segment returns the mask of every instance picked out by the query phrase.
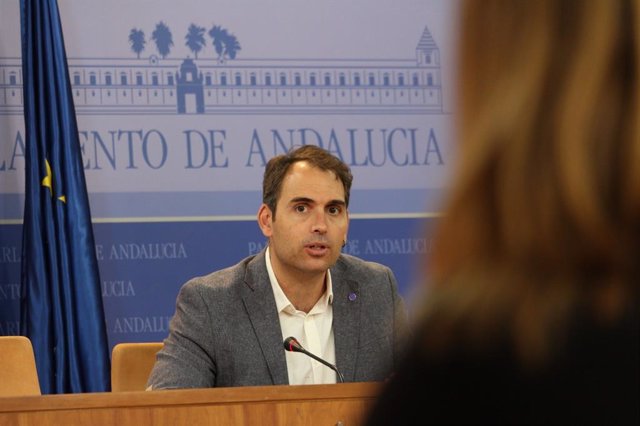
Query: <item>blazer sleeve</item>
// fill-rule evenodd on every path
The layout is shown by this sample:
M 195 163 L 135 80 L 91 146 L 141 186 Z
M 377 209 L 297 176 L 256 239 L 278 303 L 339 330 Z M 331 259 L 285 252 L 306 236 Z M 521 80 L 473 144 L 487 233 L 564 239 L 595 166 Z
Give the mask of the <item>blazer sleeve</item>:
M 147 385 L 152 389 L 203 388 L 215 386 L 216 368 L 215 358 L 212 352 L 213 345 L 212 324 L 208 307 L 203 298 L 197 280 L 192 280 L 182 287 L 176 300 L 176 311 L 170 323 L 169 336 L 165 339 L 163 348 L 158 354 Z

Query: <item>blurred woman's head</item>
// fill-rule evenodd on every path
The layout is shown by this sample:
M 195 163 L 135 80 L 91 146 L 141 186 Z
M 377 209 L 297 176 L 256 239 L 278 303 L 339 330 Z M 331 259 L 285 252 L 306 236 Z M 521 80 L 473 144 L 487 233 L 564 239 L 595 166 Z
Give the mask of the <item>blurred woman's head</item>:
M 523 358 L 534 361 L 545 359 L 554 335 L 570 312 L 580 306 L 605 322 L 621 312 L 630 294 L 637 294 L 638 268 L 635 261 L 640 247 L 640 102 L 638 80 L 640 53 L 640 5 L 633 0 L 468 0 L 462 6 L 459 71 L 458 163 L 449 201 L 437 231 L 435 249 L 429 267 L 433 290 L 428 313 L 459 334 L 477 339 L 491 330 L 504 329 L 513 336 L 516 348 Z M 470 326 L 457 327 L 472 317 Z

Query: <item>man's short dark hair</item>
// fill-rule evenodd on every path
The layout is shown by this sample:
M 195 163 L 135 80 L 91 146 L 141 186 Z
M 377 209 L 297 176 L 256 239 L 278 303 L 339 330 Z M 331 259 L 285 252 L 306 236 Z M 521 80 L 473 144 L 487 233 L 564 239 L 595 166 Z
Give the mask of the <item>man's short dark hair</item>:
M 277 201 L 280 195 L 283 180 L 291 166 L 295 163 L 303 161 L 320 170 L 333 172 L 343 185 L 346 207 L 349 205 L 350 190 L 353 178 L 350 168 L 341 160 L 324 149 L 314 145 L 303 145 L 292 150 L 287 153 L 276 156 L 270 159 L 266 166 L 263 179 L 263 203 L 269 207 L 275 220 Z

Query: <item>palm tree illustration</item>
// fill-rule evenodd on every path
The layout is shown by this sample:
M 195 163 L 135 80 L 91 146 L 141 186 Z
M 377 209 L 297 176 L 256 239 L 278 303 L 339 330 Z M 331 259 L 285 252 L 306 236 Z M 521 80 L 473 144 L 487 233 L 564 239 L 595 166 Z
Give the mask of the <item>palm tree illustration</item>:
M 172 36 L 171 32 L 167 25 L 162 21 L 157 24 L 155 29 L 152 34 L 152 39 L 155 41 L 157 49 L 159 53 L 163 59 L 170 53 L 170 50 L 173 45 Z
M 241 48 L 240 44 L 235 35 L 231 34 L 225 39 L 224 45 L 225 43 L 225 52 L 228 56 L 231 59 L 235 59 L 237 52 L 242 49 Z
M 208 34 L 212 39 L 212 43 L 217 54 L 219 62 L 224 62 L 225 56 L 233 60 L 236 56 L 238 51 L 242 49 L 237 39 L 233 34 L 229 34 L 227 30 L 217 25 L 211 28 Z
M 132 28 L 129 34 L 129 38 L 128 39 L 131 46 L 132 51 L 136 53 L 138 60 L 140 57 L 140 53 L 144 50 L 146 42 L 145 35 L 143 31 L 136 28 Z
M 210 30 L 208 34 L 212 39 L 212 43 L 216 52 L 218 55 L 218 61 L 222 62 L 224 50 L 223 40 L 228 32 L 220 26 L 214 25 Z
M 196 60 L 198 57 L 198 52 L 202 50 L 206 43 L 204 36 L 206 29 L 203 27 L 198 26 L 192 23 L 189 27 L 187 34 L 185 37 L 186 42 L 185 45 L 194 53 Z

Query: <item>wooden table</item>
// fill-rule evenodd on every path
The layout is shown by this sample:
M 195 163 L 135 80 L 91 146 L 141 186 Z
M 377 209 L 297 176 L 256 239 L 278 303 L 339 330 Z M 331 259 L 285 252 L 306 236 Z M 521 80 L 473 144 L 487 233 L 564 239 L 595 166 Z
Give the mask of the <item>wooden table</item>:
M 83 425 L 153 426 L 173 425 L 336 425 L 361 425 L 368 408 L 373 404 L 381 385 L 377 383 L 346 383 L 330 385 L 281 386 L 247 387 L 131 392 L 74 394 L 0 398 L 0 426 Z

